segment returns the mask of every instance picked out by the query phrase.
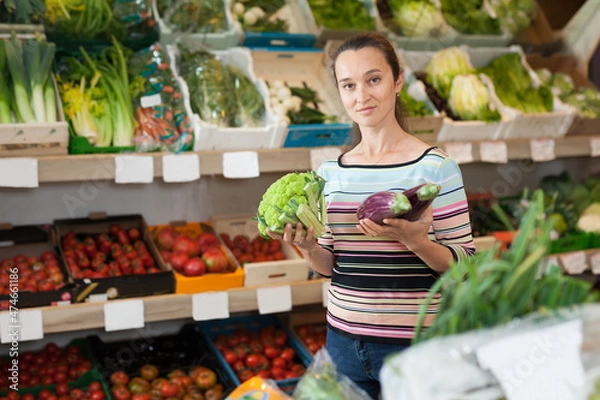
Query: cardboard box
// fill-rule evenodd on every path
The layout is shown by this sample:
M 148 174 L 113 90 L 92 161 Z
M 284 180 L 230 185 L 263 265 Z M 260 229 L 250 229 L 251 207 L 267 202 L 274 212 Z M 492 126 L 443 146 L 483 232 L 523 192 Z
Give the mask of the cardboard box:
M 74 283 L 70 278 L 68 272 L 56 246 L 56 243 L 51 226 L 13 226 L 9 224 L 0 225 L 0 262 L 8 258 L 12 258 L 18 255 L 33 256 L 40 258 L 43 252 L 47 251 L 51 251 L 55 253 L 57 257 L 59 266 L 64 279 L 63 285 L 59 288 L 55 290 L 39 292 L 32 292 L 20 289 L 18 293 L 18 301 L 15 305 L 19 308 L 36 307 L 55 305 L 59 302 L 72 302 L 76 294 L 76 288 Z M 11 297 L 8 295 L 0 295 L 0 309 L 9 309 Z
M 243 265 L 244 273 L 244 287 L 250 287 L 304 281 L 308 280 L 310 269 L 307 261 L 303 259 L 296 249 L 292 246 L 282 242 L 281 250 L 287 258 L 283 260 L 246 263 Z M 227 233 L 233 238 L 235 235 L 242 234 L 246 235 L 251 240 L 259 234 L 256 221 L 252 221 L 252 216 L 245 215 L 243 216 L 227 216 L 215 217 L 210 221 L 217 234 Z
M 150 235 L 144 218 L 138 214 L 131 215 L 107 216 L 98 215 L 91 218 L 63 219 L 54 221 L 58 242 L 67 233 L 72 231 L 77 235 L 85 236 L 89 235 L 93 236 L 102 233 L 109 233 L 110 227 L 114 224 L 118 224 L 125 230 L 132 228 L 139 228 L 141 235 L 141 239 L 146 245 L 148 250 L 161 272 L 142 275 L 136 275 L 109 277 L 96 279 L 73 279 L 80 289 L 76 301 L 84 301 L 92 294 L 106 294 L 108 299 L 116 299 L 157 295 L 175 292 L 175 279 L 170 267 L 164 263 Z M 64 250 L 60 244 L 61 258 L 65 261 Z
M 231 267 L 236 269 L 232 272 L 222 273 L 207 273 L 201 276 L 188 277 L 173 270 L 176 282 L 175 293 L 181 293 L 190 294 L 211 291 L 220 291 L 243 286 L 244 276 L 244 270 L 240 268 L 235 259 L 223 243 L 221 243 L 220 248 L 227 258 Z M 193 239 L 197 238 L 200 233 L 207 232 L 214 232 L 214 230 L 208 222 L 195 222 L 189 223 L 182 221 L 168 224 L 153 226 L 149 228 L 151 237 L 156 245 L 157 236 L 159 231 L 164 228 L 170 226 L 174 227 L 178 233 L 188 235 Z

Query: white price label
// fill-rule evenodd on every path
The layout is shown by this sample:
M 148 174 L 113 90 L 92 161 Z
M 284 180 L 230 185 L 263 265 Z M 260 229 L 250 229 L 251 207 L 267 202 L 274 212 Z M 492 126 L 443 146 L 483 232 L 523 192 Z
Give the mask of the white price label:
M 597 137 L 591 137 L 590 140 L 591 153 L 591 157 L 599 157 L 600 155 L 600 137 L 596 136 Z
M 259 314 L 267 314 L 292 311 L 292 300 L 291 287 L 289 284 L 284 286 L 260 288 L 256 290 Z
M 324 308 L 327 308 L 328 304 L 329 292 L 330 285 L 330 281 L 328 280 L 322 282 L 322 303 Z
M 531 159 L 536 162 L 541 162 L 550 161 L 556 159 L 555 152 L 555 143 L 554 139 L 538 138 L 540 139 L 532 139 L 530 142 L 530 147 Z
M 480 155 L 481 161 L 485 162 L 494 163 L 508 163 L 508 155 L 506 142 L 502 141 L 485 141 L 480 143 Z
M 191 182 L 200 179 L 200 160 L 198 154 L 180 154 L 176 155 L 166 155 L 162 157 L 163 180 L 170 183 L 185 182 Z
M 162 104 L 162 100 L 160 94 L 153 94 L 155 95 L 144 96 L 140 98 L 140 104 L 142 108 L 145 108 L 154 107 Z
M 104 313 L 105 329 L 107 332 L 139 328 L 143 328 L 145 325 L 144 312 L 144 304 L 142 300 L 120 300 L 116 301 L 111 301 L 104 304 Z
M 196 321 L 203 321 L 219 319 L 226 319 L 230 317 L 229 308 L 229 300 L 227 292 L 208 292 L 206 293 L 200 293 L 192 295 L 192 301 L 193 319 Z
M 152 156 L 141 156 L 128 155 L 124 156 L 115 156 L 115 182 L 120 184 L 139 183 L 152 183 L 154 178 L 154 165 Z
M 0 339 L 1 343 L 16 343 L 18 348 L 18 342 L 43 339 L 43 322 L 41 310 L 17 310 L 19 311 L 11 312 L 7 311 L 0 314 Z
M 229 152 L 223 153 L 223 157 L 222 164 L 224 177 L 229 178 L 255 178 L 260 176 L 260 171 L 257 152 L 253 151 L 242 151 L 238 152 Z
M 560 260 L 565 271 L 570 274 L 573 275 L 581 274 L 588 269 L 588 265 L 586 255 L 584 251 L 578 251 L 574 252 L 571 252 L 560 255 Z
M 472 142 L 457 142 L 453 143 L 445 143 L 444 148 L 449 157 L 459 164 L 470 163 L 474 161 Z
M 576 391 L 580 389 L 584 382 L 584 371 L 581 359 L 581 345 L 583 340 L 581 320 L 575 320 L 508 336 L 491 342 L 482 346 L 476 350 L 476 355 L 481 367 L 490 370 L 499 381 L 507 400 L 576 399 Z
M 315 148 L 310 150 L 311 169 L 316 172 L 320 166 L 326 161 L 331 160 L 337 160 L 342 153 L 341 149 L 337 147 L 323 147 L 319 148 Z
M 39 187 L 38 174 L 38 160 L 31 158 L 0 158 L 0 187 L 29 188 L 34 188 Z
M 107 293 L 99 293 L 95 294 L 90 294 L 87 299 L 87 301 L 91 303 L 94 302 L 104 302 L 108 301 L 108 297 Z
M 590 256 L 590 261 L 592 273 L 595 275 L 600 275 L 600 251 L 595 253 Z

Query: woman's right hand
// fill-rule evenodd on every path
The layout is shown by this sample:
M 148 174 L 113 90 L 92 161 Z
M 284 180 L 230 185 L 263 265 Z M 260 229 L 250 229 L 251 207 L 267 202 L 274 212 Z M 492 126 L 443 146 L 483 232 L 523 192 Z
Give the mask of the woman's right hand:
M 301 252 L 309 252 L 317 245 L 314 236 L 314 230 L 311 226 L 306 230 L 301 222 L 298 222 L 295 228 L 295 233 L 291 223 L 286 224 L 283 235 L 272 232 L 267 228 L 267 233 L 271 238 L 283 241 L 284 242 L 295 245 Z

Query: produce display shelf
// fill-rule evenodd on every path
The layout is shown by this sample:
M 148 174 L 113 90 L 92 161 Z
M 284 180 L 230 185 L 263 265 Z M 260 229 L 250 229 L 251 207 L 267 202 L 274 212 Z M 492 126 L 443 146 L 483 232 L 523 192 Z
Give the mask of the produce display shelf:
M 42 312 L 43 330 L 44 334 L 84 330 L 87 329 L 104 328 L 104 302 L 92 302 L 66 305 L 42 307 L 36 308 Z M 192 294 L 169 294 L 139 298 L 144 304 L 144 319 L 146 323 L 153 322 L 184 319 L 192 318 Z M 299 306 L 322 303 L 322 287 L 324 279 L 290 283 L 292 295 L 292 306 Z M 257 287 L 227 289 L 229 297 L 229 313 L 253 312 L 258 310 Z M 111 303 L 118 302 L 122 300 L 112 300 Z
M 89 154 L 91 155 L 47 156 L 37 157 L 39 174 L 38 179 L 39 183 L 60 182 L 70 182 L 96 180 L 115 180 L 115 158 L 120 155 L 114 154 Z M 254 150 L 258 153 L 258 162 L 261 173 L 294 171 L 296 170 L 311 169 L 311 148 L 279 148 Z M 589 157 L 591 153 L 591 137 L 600 137 L 600 133 L 592 136 L 582 136 L 578 135 L 555 139 L 555 158 L 578 157 Z M 200 159 L 200 170 L 202 175 L 223 175 L 222 157 L 225 151 L 202 151 L 200 152 L 189 152 L 185 154 L 197 154 Z M 531 158 L 530 139 L 506 139 L 508 160 L 526 159 Z M 152 157 L 154 162 L 154 178 L 162 178 L 162 157 L 165 153 L 151 153 L 141 154 L 135 154 Z M 481 162 L 478 142 L 472 142 L 474 162 Z M 430 143 L 443 148 L 449 143 Z

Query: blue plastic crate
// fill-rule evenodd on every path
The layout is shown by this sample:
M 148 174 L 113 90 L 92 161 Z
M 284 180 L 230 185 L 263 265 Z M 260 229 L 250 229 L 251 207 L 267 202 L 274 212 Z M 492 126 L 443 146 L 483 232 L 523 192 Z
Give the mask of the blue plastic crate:
M 313 48 L 316 41 L 316 34 L 304 34 L 281 32 L 255 32 L 245 31 L 243 37 L 242 46 L 254 48 L 271 48 L 273 47 L 280 48 L 284 47 L 289 48 Z
M 244 328 L 250 333 L 259 331 L 263 327 L 274 325 L 278 329 L 280 329 L 286 332 L 289 346 L 294 350 L 297 359 L 306 369 L 312 360 L 312 356 L 302 344 L 297 340 L 295 335 L 283 324 L 281 320 L 274 315 L 260 315 L 258 316 L 250 316 L 234 317 L 224 320 L 216 320 L 203 322 L 199 324 L 200 330 L 206 342 L 217 357 L 236 385 L 239 386 L 241 383 L 232 368 L 226 361 L 214 343 L 214 339 L 221 334 L 225 335 L 235 333 L 239 328 Z M 300 377 L 291 379 L 275 380 L 278 386 L 283 390 L 290 393 L 295 387 L 300 379 Z
M 334 123 L 336 124 L 314 124 L 292 125 L 288 126 L 288 132 L 283 147 L 287 148 L 298 147 L 312 147 L 335 146 L 342 146 L 348 144 L 350 138 L 349 136 L 352 126 L 351 124 Z

